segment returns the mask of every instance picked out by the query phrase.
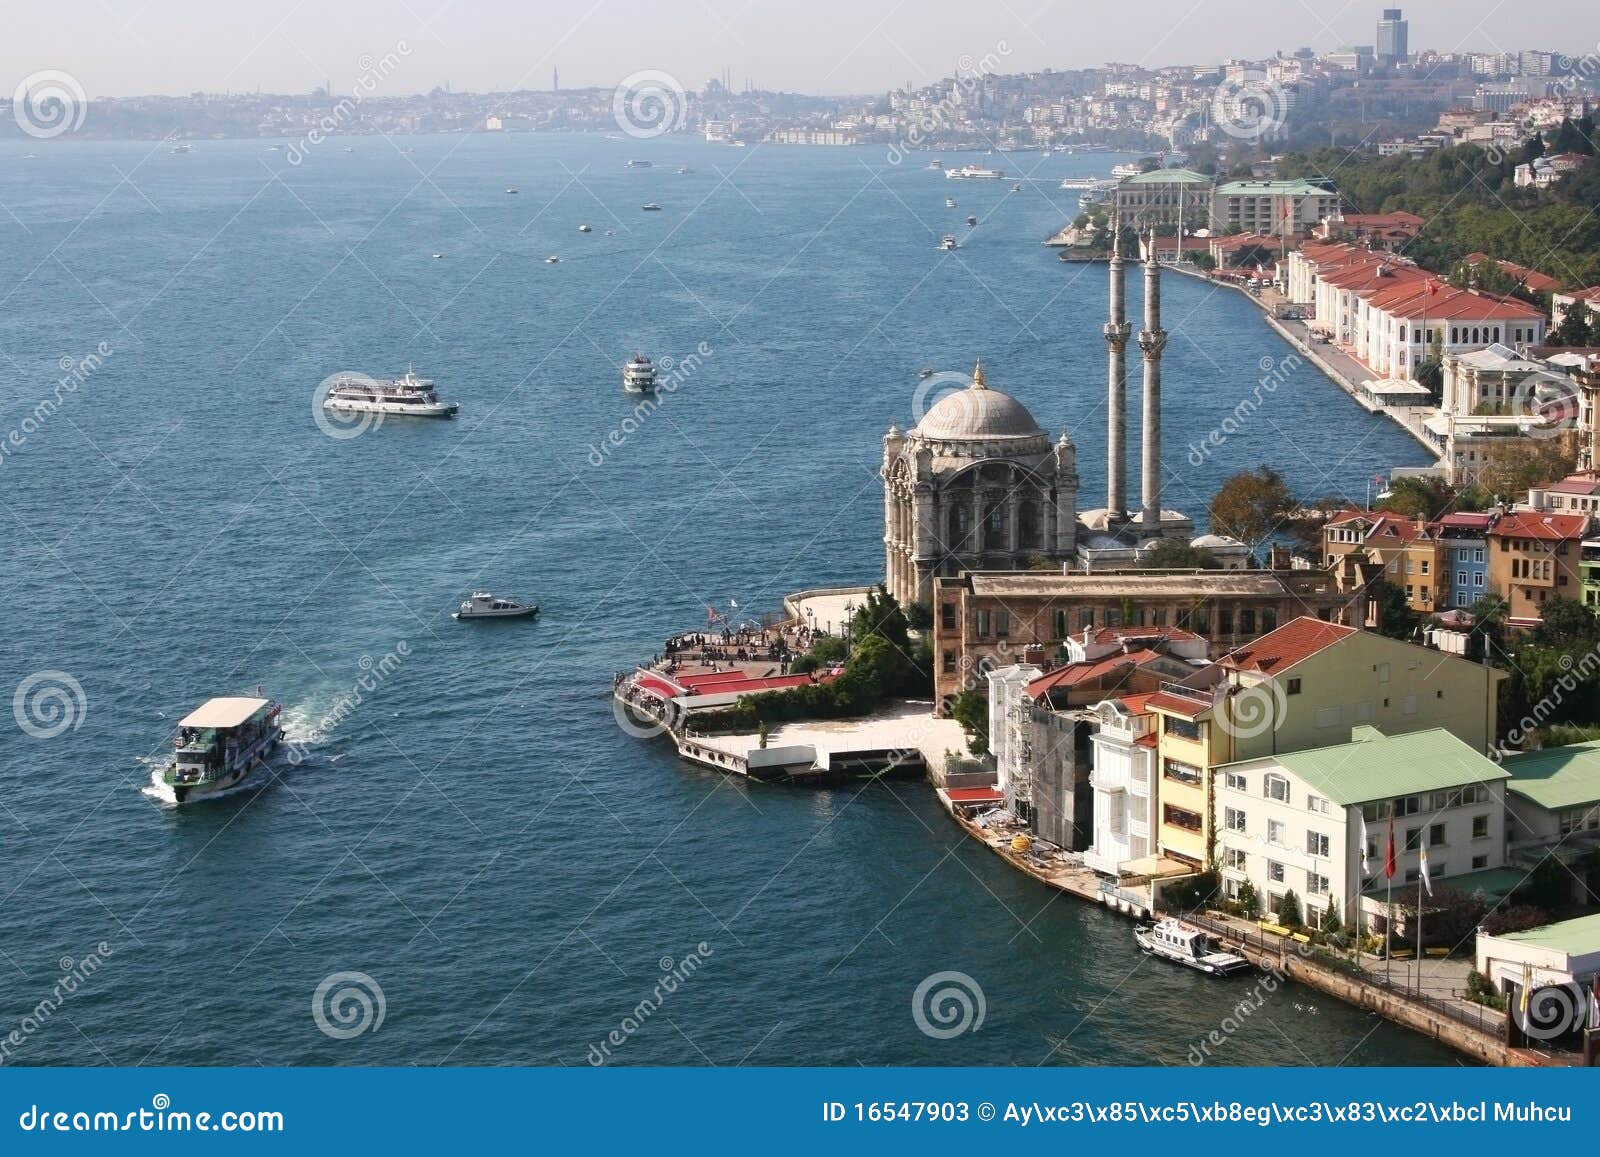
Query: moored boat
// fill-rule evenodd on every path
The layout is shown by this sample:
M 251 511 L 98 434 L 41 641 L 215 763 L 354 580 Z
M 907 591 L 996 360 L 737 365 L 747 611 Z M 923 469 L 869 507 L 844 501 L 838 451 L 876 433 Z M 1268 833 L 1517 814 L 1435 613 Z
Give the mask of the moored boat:
M 211 699 L 181 720 L 175 737 L 173 758 L 161 772 L 161 784 L 172 793 L 173 802 L 182 804 L 218 794 L 238 784 L 274 750 L 283 737 L 281 705 L 263 697 L 220 697 Z
M 1209 974 L 1225 976 L 1249 969 L 1250 964 L 1244 956 L 1222 950 L 1208 933 L 1174 918 L 1169 917 L 1135 929 L 1135 939 L 1144 952 Z

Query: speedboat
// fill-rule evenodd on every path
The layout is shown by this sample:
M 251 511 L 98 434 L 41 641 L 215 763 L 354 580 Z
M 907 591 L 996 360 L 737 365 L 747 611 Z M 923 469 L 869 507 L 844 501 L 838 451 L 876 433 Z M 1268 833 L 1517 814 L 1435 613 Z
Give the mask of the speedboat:
M 238 784 L 274 750 L 283 737 L 281 705 L 263 697 L 218 697 L 210 700 L 181 719 L 174 740 L 174 756 L 160 774 L 161 783 L 171 792 L 174 803 L 182 804 L 219 793 Z
M 661 206 L 653 202 L 643 204 L 642 211 L 661 211 Z
M 1011 191 L 1014 193 L 1020 192 L 1023 190 L 1023 186 L 1019 183 L 1013 185 Z
M 927 167 L 930 170 L 943 170 L 943 161 L 937 158 L 930 161 Z
M 954 251 L 959 248 L 958 240 L 952 235 L 945 235 L 940 242 L 938 248 L 944 251 Z
M 685 165 L 678 167 L 677 172 L 680 175 L 692 174 L 695 171 L 690 167 Z
M 1135 940 L 1147 955 L 1156 956 L 1213 975 L 1230 975 L 1250 968 L 1250 963 L 1244 956 L 1220 949 L 1210 935 L 1175 918 L 1169 918 L 1135 929 Z
M 495 596 L 488 592 L 474 592 L 470 599 L 463 601 L 452 617 L 458 620 L 482 618 L 512 618 L 536 616 L 539 612 L 537 604 L 520 602 L 515 600 Z
M 653 166 L 653 162 L 646 159 L 632 159 L 626 162 L 626 168 L 648 168 Z
M 969 215 L 966 219 L 966 224 L 970 227 L 975 227 L 978 223 L 978 218 L 973 215 Z
M 585 223 L 578 226 L 578 231 L 581 233 L 588 233 L 592 232 L 592 228 L 589 224 Z
M 434 260 L 444 259 L 445 254 L 441 252 L 435 252 L 430 255 Z
M 550 255 L 545 258 L 545 262 L 548 264 L 556 264 L 560 262 L 559 256 L 555 255 Z
M 924 367 L 918 371 L 918 375 L 919 379 L 926 379 L 934 375 L 936 371 L 931 367 Z
M 509 195 L 514 195 L 518 194 L 519 190 L 513 187 L 509 187 L 504 191 Z
M 458 403 L 441 400 L 431 379 L 421 378 L 410 367 L 402 376 L 385 381 L 358 374 L 343 374 L 332 380 L 323 402 L 324 409 L 336 413 L 372 413 L 446 419 L 454 417 L 459 409 Z

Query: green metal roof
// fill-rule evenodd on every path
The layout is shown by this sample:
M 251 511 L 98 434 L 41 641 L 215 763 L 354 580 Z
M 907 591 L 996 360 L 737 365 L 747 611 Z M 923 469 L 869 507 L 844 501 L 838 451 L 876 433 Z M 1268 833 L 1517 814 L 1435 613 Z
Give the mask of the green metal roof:
M 1563 953 L 1569 956 L 1585 955 L 1600 951 L 1600 913 L 1598 913 L 1520 932 L 1501 934 L 1495 938 Z
M 1556 810 L 1600 802 L 1600 740 L 1509 755 L 1504 758 L 1503 765 L 1513 778 L 1506 789 L 1547 810 Z
M 1217 192 L 1223 195 L 1272 195 L 1295 196 L 1336 196 L 1329 190 L 1298 179 L 1284 181 L 1238 181 L 1224 183 L 1218 187 Z
M 1170 168 L 1154 170 L 1125 179 L 1123 185 L 1166 184 L 1178 183 L 1211 185 L 1214 179 L 1187 169 Z
M 1432 729 L 1388 737 L 1370 726 L 1355 727 L 1350 743 L 1275 756 L 1278 762 L 1337 804 L 1347 805 L 1510 778 L 1505 770 L 1444 729 Z

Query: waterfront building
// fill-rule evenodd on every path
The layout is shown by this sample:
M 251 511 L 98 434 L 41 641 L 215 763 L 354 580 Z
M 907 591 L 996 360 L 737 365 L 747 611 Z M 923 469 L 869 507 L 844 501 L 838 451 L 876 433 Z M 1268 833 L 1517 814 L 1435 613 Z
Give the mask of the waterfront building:
M 1225 819 L 1215 806 L 1216 767 L 1276 753 L 1325 747 L 1349 737 L 1351 726 L 1372 725 L 1391 735 L 1442 727 L 1475 751 L 1487 750 L 1495 737 L 1497 685 L 1505 673 L 1464 659 L 1347 626 L 1304 616 L 1223 657 L 1216 664 L 1176 684 L 1165 685 L 1146 705 L 1159 716 L 1156 852 L 1199 869 L 1213 862 L 1214 826 Z
M 1581 599 L 1580 553 L 1582 544 L 1592 520 L 1587 514 L 1542 514 L 1530 511 L 1516 511 L 1499 518 L 1487 534 L 1489 549 L 1489 588 L 1507 599 L 1509 625 L 1528 628 L 1540 624 L 1544 605 L 1552 596 Z
M 1576 289 L 1569 292 L 1554 292 L 1551 297 L 1552 315 L 1552 328 L 1560 328 L 1565 322 L 1568 312 L 1581 305 L 1591 325 L 1600 320 L 1600 286 Z
M 1155 170 L 1124 179 L 1111 195 L 1114 215 L 1137 229 L 1145 230 L 1157 225 L 1178 225 L 1180 221 L 1189 227 L 1202 227 L 1211 220 L 1213 179 L 1187 169 L 1174 168 Z
M 1148 709 L 1148 693 L 1105 699 L 1092 708 L 1096 726 L 1092 734 L 1091 783 L 1093 836 L 1083 858 L 1086 866 L 1105 875 L 1120 876 L 1124 867 L 1144 860 L 1151 855 L 1157 755 L 1157 716 Z
M 1440 727 L 1387 736 L 1375 726 L 1358 725 L 1349 732 L 1349 742 L 1231 762 L 1217 768 L 1217 862 L 1225 894 L 1234 898 L 1247 880 L 1268 912 L 1291 890 L 1300 899 L 1305 920 L 1317 925 L 1332 904 L 1346 925 L 1352 922 L 1361 903 L 1363 926 L 1382 931 L 1388 924 L 1383 866 L 1392 819 L 1397 863 L 1396 889 L 1405 900 L 1404 884 L 1416 889 L 1422 852 L 1426 847 L 1433 887 L 1451 886 L 1451 877 L 1500 869 L 1504 861 L 1505 770 L 1456 735 Z
M 1505 455 L 1527 449 L 1543 430 L 1534 430 L 1541 414 L 1550 413 L 1560 422 L 1575 400 L 1580 412 L 1573 431 L 1559 435 L 1583 443 L 1584 393 L 1572 379 L 1513 349 L 1497 343 L 1473 352 L 1445 354 L 1442 362 L 1440 410 L 1424 419 L 1423 429 L 1456 484 L 1475 483 Z
M 1209 639 L 1214 654 L 1247 643 L 1304 614 L 1339 622 L 1368 623 L 1373 613 L 1366 586 L 1375 573 L 1360 563 L 1345 570 L 1144 571 L 1107 573 L 973 572 L 934 579 L 933 611 L 934 693 L 942 713 L 952 698 L 968 687 L 982 686 L 983 672 L 1026 660 L 1041 665 L 1067 661 L 1069 641 L 1087 629 L 1111 627 L 1178 628 Z
M 1410 520 L 1388 512 L 1345 511 L 1335 515 L 1324 527 L 1324 548 L 1326 565 L 1335 568 L 1344 557 L 1357 554 L 1381 568 L 1383 577 L 1390 585 L 1404 590 L 1409 608 L 1421 614 L 1431 614 L 1445 605 L 1442 586 L 1448 582 L 1444 551 L 1437 528 L 1421 519 Z
M 1339 193 L 1303 180 L 1283 181 L 1248 180 L 1222 183 L 1213 191 L 1210 220 L 1212 229 L 1264 234 L 1281 237 L 1307 233 L 1324 219 L 1337 214 L 1340 204 Z
M 1559 1036 L 1576 1042 L 1591 1015 L 1587 998 L 1600 984 L 1600 914 L 1592 914 L 1528 930 L 1494 935 L 1478 934 L 1475 946 L 1475 970 L 1488 977 L 1508 1009 L 1508 1043 L 1514 1046 L 1530 1045 L 1546 1051 Z M 1533 1041 L 1528 1039 L 1529 1009 L 1537 1009 L 1557 1017 L 1564 1017 L 1564 1022 L 1538 1019 Z M 1540 999 L 1540 989 L 1557 989 L 1551 998 Z
M 1505 755 L 1501 763 L 1512 777 L 1507 784 L 1508 827 L 1507 839 L 1513 861 L 1533 866 L 1555 850 L 1571 858 L 1580 858 L 1600 843 L 1600 740 Z

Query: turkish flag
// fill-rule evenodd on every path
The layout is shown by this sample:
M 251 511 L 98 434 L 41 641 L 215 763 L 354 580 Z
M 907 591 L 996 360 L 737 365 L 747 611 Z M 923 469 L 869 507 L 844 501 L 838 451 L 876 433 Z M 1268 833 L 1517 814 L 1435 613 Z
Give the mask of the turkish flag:
M 1392 879 L 1397 870 L 1396 853 L 1394 834 L 1393 816 L 1391 816 L 1389 822 L 1384 872 L 1387 879 Z

